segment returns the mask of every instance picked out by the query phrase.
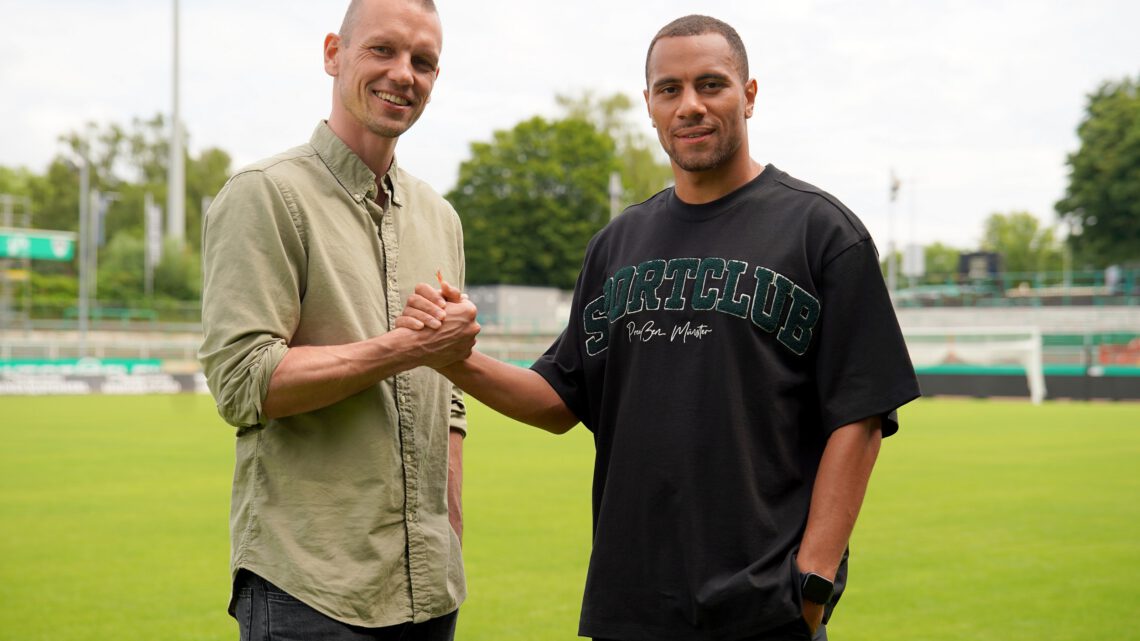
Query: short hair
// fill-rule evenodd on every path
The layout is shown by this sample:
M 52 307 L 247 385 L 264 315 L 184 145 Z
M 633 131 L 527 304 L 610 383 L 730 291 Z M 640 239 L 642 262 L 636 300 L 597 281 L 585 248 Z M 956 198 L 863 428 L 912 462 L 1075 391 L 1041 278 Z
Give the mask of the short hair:
M 679 18 L 664 26 L 654 37 L 650 44 L 646 57 L 645 71 L 647 82 L 649 77 L 649 61 L 656 44 L 661 38 L 695 36 L 713 33 L 720 34 L 727 41 L 733 54 L 734 63 L 741 75 L 743 81 L 747 82 L 749 78 L 749 71 L 747 54 L 742 40 L 734 28 L 721 20 L 707 16 L 694 14 Z
M 349 42 L 349 37 L 357 21 L 360 6 L 364 0 L 351 0 L 346 10 L 338 34 L 345 43 Z M 418 5 L 423 9 L 434 13 L 438 13 L 434 0 L 407 0 Z

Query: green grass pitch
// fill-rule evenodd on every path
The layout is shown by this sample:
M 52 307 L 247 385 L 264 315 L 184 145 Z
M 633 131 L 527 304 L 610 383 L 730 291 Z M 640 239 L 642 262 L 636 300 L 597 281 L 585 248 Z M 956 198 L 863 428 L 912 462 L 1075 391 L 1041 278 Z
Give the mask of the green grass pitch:
M 1054 403 L 1036 407 L 1018 401 L 922 400 L 902 410 L 903 431 L 885 443 L 852 544 L 851 585 L 831 627 L 832 639 L 849 641 L 1076 640 L 1140 638 L 1131 616 L 1140 600 L 1140 472 L 1140 404 Z M 218 419 L 208 396 L 0 398 L 0 640 L 236 639 L 236 626 L 225 614 L 228 549 L 227 523 L 233 432 Z M 470 596 L 461 613 L 458 640 L 573 640 L 590 538 L 589 489 L 592 453 L 590 434 L 580 427 L 560 438 L 517 425 L 472 402 L 465 468 L 466 552 Z

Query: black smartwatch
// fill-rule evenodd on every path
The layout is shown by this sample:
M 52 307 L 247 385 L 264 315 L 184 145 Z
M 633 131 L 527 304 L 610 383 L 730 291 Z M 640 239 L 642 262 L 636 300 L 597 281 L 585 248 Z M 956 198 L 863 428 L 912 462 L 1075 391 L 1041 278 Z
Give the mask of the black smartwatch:
M 809 572 L 803 575 L 801 587 L 801 592 L 804 599 L 818 604 L 825 605 L 830 601 L 834 590 L 834 583 L 821 575 Z

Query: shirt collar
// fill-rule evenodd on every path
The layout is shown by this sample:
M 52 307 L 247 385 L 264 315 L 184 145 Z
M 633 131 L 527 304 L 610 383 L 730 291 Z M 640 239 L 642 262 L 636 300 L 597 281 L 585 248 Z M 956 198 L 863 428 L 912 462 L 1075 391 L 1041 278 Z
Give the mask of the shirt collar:
M 358 203 L 365 198 L 375 201 L 377 194 L 377 185 L 376 176 L 367 166 L 328 126 L 327 121 L 322 120 L 317 126 L 310 139 L 310 143 L 326 166 L 341 185 Z M 399 190 L 399 170 L 394 157 L 384 181 L 388 187 L 389 199 L 393 205 L 402 206 L 401 194 Z

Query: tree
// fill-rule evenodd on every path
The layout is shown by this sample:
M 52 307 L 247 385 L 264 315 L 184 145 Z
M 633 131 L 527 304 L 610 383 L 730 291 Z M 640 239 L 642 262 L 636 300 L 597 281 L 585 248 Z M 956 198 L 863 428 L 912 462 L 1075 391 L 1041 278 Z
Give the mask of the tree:
M 110 306 L 135 306 L 144 300 L 144 273 L 145 247 L 142 239 L 126 231 L 117 233 L 100 251 L 99 256 L 97 285 L 98 296 L 101 301 L 110 301 Z
M 23 168 L 15 169 L 0 167 L 0 192 L 31 197 L 33 210 L 32 225 L 37 228 L 78 232 L 79 173 L 83 157 L 90 159 L 90 188 L 114 196 L 103 221 L 103 238 L 106 242 L 99 248 L 99 296 L 127 300 L 142 296 L 143 259 L 136 255 L 141 249 L 145 231 L 144 204 L 148 192 L 159 203 L 165 203 L 169 144 L 167 123 L 161 114 L 148 119 L 135 118 L 128 127 L 113 122 L 105 125 L 89 124 L 84 130 L 68 132 L 59 138 L 67 150 L 53 159 L 43 176 Z M 202 208 L 205 201 L 217 193 L 230 175 L 230 155 L 218 148 L 207 148 L 195 157 L 186 154 L 186 236 L 189 253 L 176 252 L 159 271 L 163 277 L 156 284 L 156 294 L 193 301 L 200 286 L 196 265 L 200 245 Z M 47 274 L 76 274 L 76 265 L 64 263 L 41 263 L 36 270 Z M 181 277 L 187 282 L 173 282 Z
M 92 142 L 88 154 L 92 164 L 92 189 L 116 192 L 117 198 L 105 221 L 108 239 L 124 229 L 141 238 L 144 232 L 143 205 L 147 193 L 151 194 L 157 203 L 166 204 L 169 154 L 169 125 L 161 113 L 149 119 L 134 118 L 128 128 L 113 122 L 102 127 L 89 126 Z M 225 151 L 215 148 L 206 148 L 196 157 L 185 154 L 186 184 L 186 238 L 189 245 L 197 251 L 200 245 L 202 209 L 203 199 L 212 197 L 221 189 L 230 174 L 230 157 Z M 60 138 L 70 148 L 72 157 L 78 159 L 84 141 L 79 132 L 69 132 Z
M 162 258 L 154 272 L 154 286 L 156 295 L 176 300 L 193 301 L 200 299 L 201 293 L 201 268 L 200 253 L 187 246 L 180 247 L 169 238 L 164 244 Z
M 1005 273 L 1026 273 L 1056 271 L 1062 270 L 1062 254 L 1053 229 L 1041 227 L 1038 219 L 1028 212 L 1017 211 L 1006 214 L 995 213 L 985 220 L 982 245 L 982 249 L 999 253 L 1002 257 L 1002 268 Z
M 964 251 L 938 242 L 925 246 L 924 250 L 925 270 L 926 274 L 924 281 L 929 284 L 940 284 L 955 280 L 958 269 L 959 256 Z
M 1100 267 L 1115 263 L 1140 263 L 1140 78 L 1105 83 L 1088 98 L 1085 117 L 1077 128 L 1081 148 L 1067 157 L 1070 175 L 1065 197 L 1056 204 L 1056 211 L 1072 228 L 1069 241 L 1079 261 Z
M 471 143 L 471 158 L 460 165 L 457 186 L 446 196 L 459 212 L 464 224 L 468 284 L 502 283 L 552 286 L 568 289 L 574 286 L 587 242 L 608 220 L 608 176 L 618 167 L 612 139 L 587 122 L 577 119 L 549 121 L 537 116 L 505 131 L 495 131 L 492 141 Z
M 923 264 L 925 275 L 919 280 L 913 283 L 901 273 L 904 262 L 904 253 L 900 250 L 896 250 L 893 254 L 900 271 L 899 282 L 910 284 L 942 284 L 956 280 L 959 256 L 964 251 L 937 242 L 923 247 Z M 889 269 L 888 264 L 889 254 L 881 254 L 880 259 L 880 266 L 885 279 Z
M 659 159 L 662 153 L 657 142 L 635 128 L 628 116 L 634 111 L 635 102 L 624 94 L 616 93 L 607 97 L 597 98 L 588 91 L 576 97 L 565 95 L 556 95 L 556 102 L 564 110 L 566 117 L 580 119 L 593 123 L 596 128 L 610 136 L 615 143 L 617 156 L 619 160 L 625 203 L 637 203 L 645 200 L 672 182 L 672 172 L 669 163 Z

